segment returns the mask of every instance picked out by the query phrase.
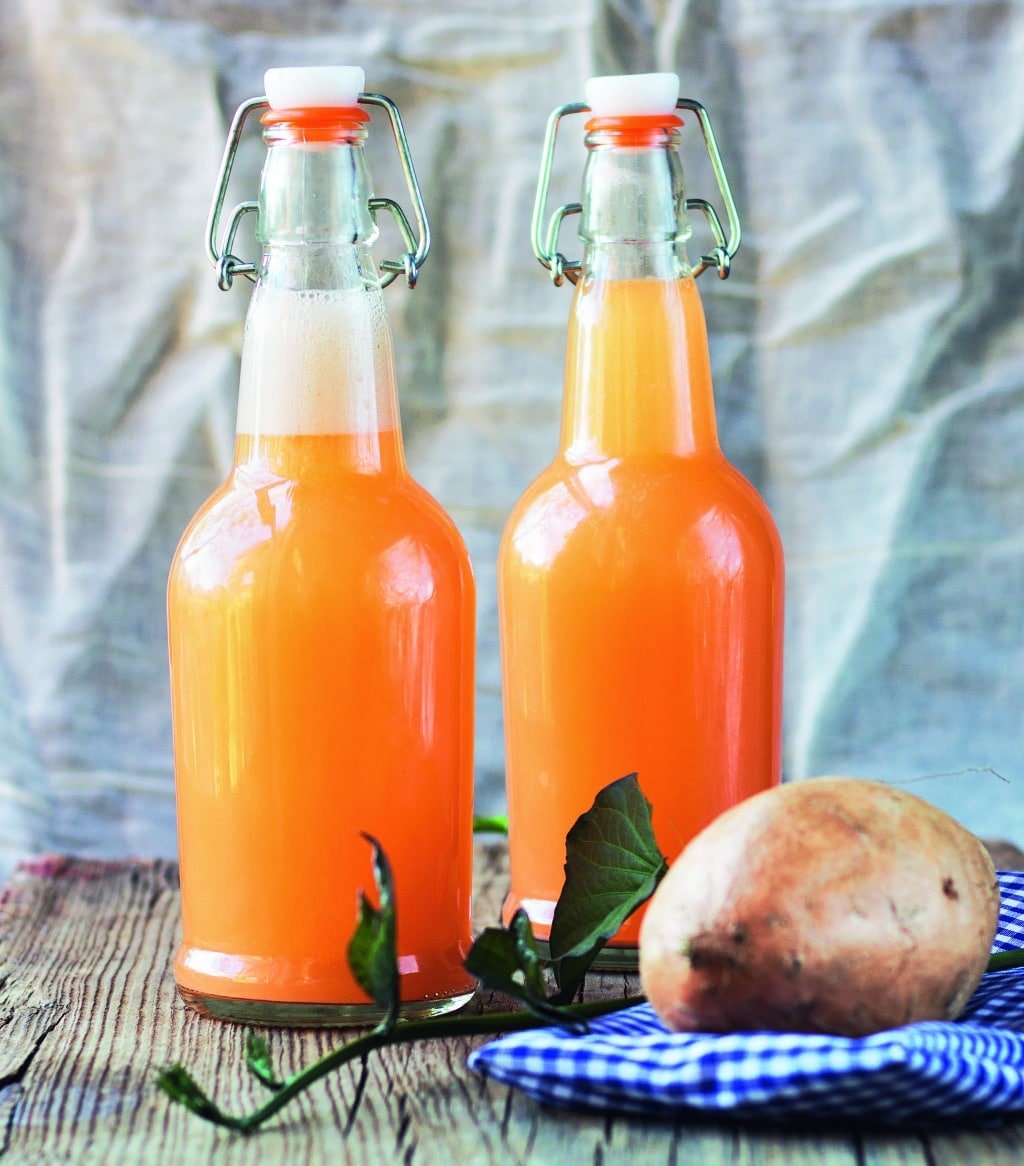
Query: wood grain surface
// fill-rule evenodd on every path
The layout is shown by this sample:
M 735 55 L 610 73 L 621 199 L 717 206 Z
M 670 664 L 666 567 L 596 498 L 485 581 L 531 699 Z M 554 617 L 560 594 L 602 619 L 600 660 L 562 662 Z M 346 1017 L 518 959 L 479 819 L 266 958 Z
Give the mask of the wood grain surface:
M 177 998 L 169 969 L 179 930 L 176 867 L 159 861 L 114 863 L 54 858 L 24 864 L 0 898 L 0 1159 L 5 1163 L 188 1164 L 299 1164 L 340 1163 L 407 1166 L 539 1163 L 555 1166 L 628 1164 L 784 1166 L 986 1166 L 1024 1162 L 1024 1124 L 992 1130 L 916 1136 L 840 1129 L 796 1131 L 680 1120 L 669 1123 L 578 1115 L 541 1108 L 527 1097 L 466 1070 L 466 1055 L 482 1038 L 436 1041 L 397 1047 L 346 1067 L 316 1086 L 255 1136 L 247 1138 L 214 1128 L 168 1102 L 153 1084 L 153 1071 L 171 1061 L 182 1061 L 226 1109 L 249 1110 L 266 1096 L 241 1065 L 245 1030 L 196 1016 Z M 274 1030 L 266 1032 L 280 1072 L 294 1071 L 342 1040 L 338 1032 Z M 504 847 L 480 845 L 477 852 L 477 925 L 494 920 L 505 884 Z M 588 978 L 588 998 L 637 990 L 628 977 L 610 974 Z M 508 1005 L 484 994 L 471 1007 L 483 1011 Z

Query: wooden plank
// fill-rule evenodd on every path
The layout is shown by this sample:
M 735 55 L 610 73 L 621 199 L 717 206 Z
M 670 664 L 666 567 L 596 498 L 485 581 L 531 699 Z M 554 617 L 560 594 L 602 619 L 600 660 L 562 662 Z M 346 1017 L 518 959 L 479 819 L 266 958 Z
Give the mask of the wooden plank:
M 852 1136 L 843 1130 L 802 1132 L 693 1121 L 659 1122 L 558 1112 L 542 1108 L 523 1095 L 468 1072 L 465 1057 L 483 1038 L 439 1041 L 399 1047 L 342 1069 L 283 1112 L 279 1119 L 248 1140 L 213 1128 L 165 1100 L 152 1083 L 154 1069 L 176 1059 L 188 1066 L 224 1107 L 237 1111 L 254 1107 L 265 1094 L 240 1066 L 245 1030 L 195 1016 L 176 996 L 169 968 L 179 929 L 176 869 L 169 863 L 106 863 L 45 858 L 22 868 L 0 898 L 0 1158 L 8 1162 L 125 1164 L 206 1162 L 215 1152 L 218 1164 L 347 1162 L 458 1166 L 516 1163 L 707 1166 L 734 1162 L 751 1166 L 886 1166 L 1020 1161 L 1024 1145 L 1020 1126 L 978 1134 Z M 281 1072 L 293 1072 L 341 1040 L 338 1032 L 277 1030 L 267 1034 Z M 477 926 L 495 920 L 506 879 L 503 847 L 477 848 Z M 587 996 L 604 997 L 637 988 L 634 980 L 607 973 L 588 980 Z M 486 994 L 473 1005 L 479 1011 L 508 1005 Z
M 977 1130 L 948 1133 L 941 1137 L 925 1136 L 923 1140 L 928 1154 L 929 1166 L 971 1166 L 975 1163 L 983 1163 L 987 1166 L 1019 1166 L 1024 1160 L 1024 1128 L 1018 1123 L 1012 1126 L 997 1130 Z

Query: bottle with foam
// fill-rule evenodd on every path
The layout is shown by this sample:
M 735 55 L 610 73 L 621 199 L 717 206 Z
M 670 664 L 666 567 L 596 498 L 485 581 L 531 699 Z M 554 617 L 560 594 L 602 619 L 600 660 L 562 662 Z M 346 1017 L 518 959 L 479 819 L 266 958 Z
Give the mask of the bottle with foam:
M 268 152 L 260 189 L 256 236 L 264 247 L 245 327 L 234 465 L 226 482 L 198 512 L 181 540 L 169 575 L 168 618 L 184 937 L 174 965 L 179 992 L 197 1009 L 223 1019 L 273 1024 L 367 1023 L 381 1015 L 347 967 L 346 948 L 357 921 L 358 893 L 374 885 L 367 834 L 379 840 L 393 868 L 398 912 L 398 957 L 402 1006 L 408 1016 L 445 1012 L 469 1000 L 474 984 L 461 965 L 470 941 L 474 588 L 467 551 L 451 519 L 410 476 L 404 462 L 387 313 L 372 249 L 377 230 L 370 210 L 371 186 L 363 149 L 369 119 L 360 107 L 362 69 L 271 69 L 266 78 L 269 108 L 262 118 Z
M 576 285 L 569 323 L 561 438 L 555 459 L 526 490 L 507 523 L 500 550 L 499 587 L 512 883 L 505 913 L 525 908 L 539 937 L 547 941 L 563 877 L 566 833 L 604 785 L 633 772 L 650 803 L 658 846 L 670 859 L 724 808 L 779 781 L 783 564 L 780 540 L 764 502 L 724 456 L 718 444 L 705 323 L 694 275 L 714 261 L 726 272 L 725 234 L 716 258 L 691 265 L 685 247 L 689 233 L 679 157 L 678 77 L 669 73 L 592 79 L 585 104 L 564 107 L 557 114 L 588 113 L 581 219 L 582 265 L 569 265 L 540 230 L 550 153 L 542 170 L 533 246 L 559 283 L 567 275 Z M 639 920 L 635 914 L 613 936 L 603 962 L 635 967 Z M 719 177 L 732 221 L 735 212 L 723 174 Z M 556 929 L 550 936 L 553 956 L 563 955 Z M 708 125 L 709 153 L 718 156 Z M 549 124 L 549 151 L 557 118 Z

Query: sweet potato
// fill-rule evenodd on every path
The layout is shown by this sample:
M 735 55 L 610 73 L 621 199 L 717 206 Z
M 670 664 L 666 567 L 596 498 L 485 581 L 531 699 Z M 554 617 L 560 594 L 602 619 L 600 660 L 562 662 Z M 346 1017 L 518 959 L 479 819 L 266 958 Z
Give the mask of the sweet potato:
M 750 798 L 720 816 L 684 849 L 651 900 L 640 933 L 640 970 L 644 992 L 666 1025 L 675 1031 L 798 1031 L 858 1036 L 916 1021 L 953 1018 L 961 1012 L 985 969 L 998 916 L 999 895 L 992 862 L 979 840 L 939 809 L 903 790 L 860 779 L 825 777 L 788 784 Z

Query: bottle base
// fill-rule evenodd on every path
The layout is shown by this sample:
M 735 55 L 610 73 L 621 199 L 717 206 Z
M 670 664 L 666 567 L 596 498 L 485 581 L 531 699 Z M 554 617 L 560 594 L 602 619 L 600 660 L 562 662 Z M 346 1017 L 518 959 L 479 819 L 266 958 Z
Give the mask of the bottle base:
M 620 947 L 604 946 L 587 970 L 596 971 L 637 972 L 639 967 L 639 949 L 633 945 Z M 536 944 L 538 954 L 545 963 L 552 963 L 548 941 L 537 939 Z
M 188 1006 L 203 1016 L 226 1022 L 274 1027 L 367 1027 L 378 1023 L 385 1013 L 375 1004 L 297 1003 L 223 997 L 178 986 L 178 993 Z M 400 1006 L 399 1014 L 402 1019 L 420 1019 L 447 1014 L 463 1007 L 475 996 L 475 989 L 455 996 L 408 1002 Z
M 517 910 L 524 909 L 530 918 L 538 954 L 545 963 L 552 963 L 548 938 L 556 904 L 553 900 L 531 899 L 521 899 L 510 890 L 506 896 L 502 908 L 502 922 L 507 927 Z M 639 968 L 639 947 L 634 943 L 621 944 L 608 944 L 601 950 L 590 966 L 591 971 L 637 972 Z

